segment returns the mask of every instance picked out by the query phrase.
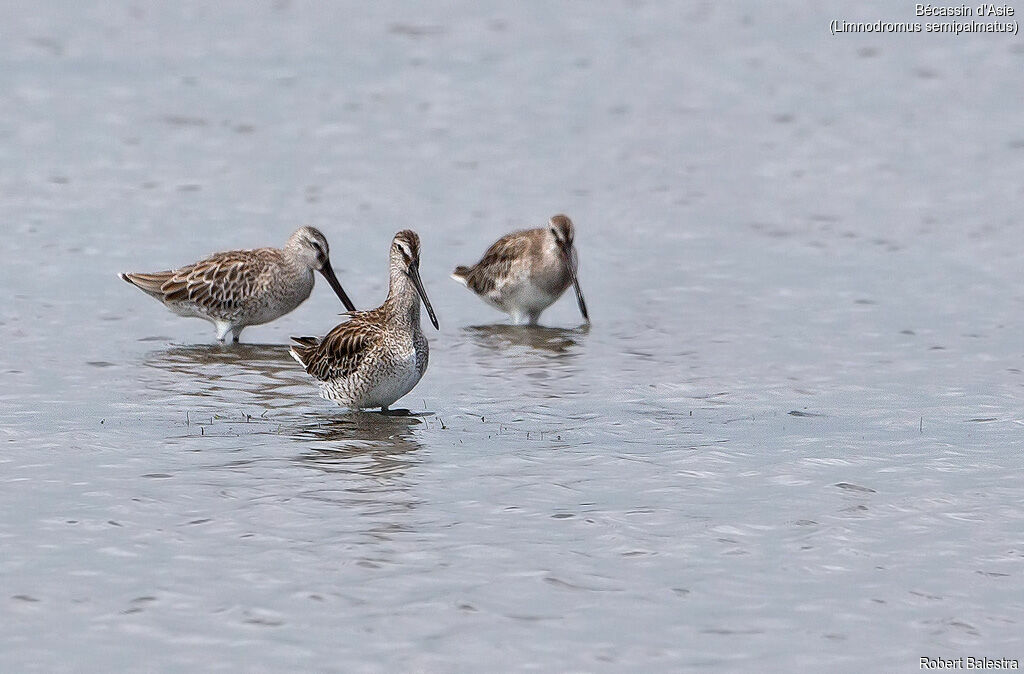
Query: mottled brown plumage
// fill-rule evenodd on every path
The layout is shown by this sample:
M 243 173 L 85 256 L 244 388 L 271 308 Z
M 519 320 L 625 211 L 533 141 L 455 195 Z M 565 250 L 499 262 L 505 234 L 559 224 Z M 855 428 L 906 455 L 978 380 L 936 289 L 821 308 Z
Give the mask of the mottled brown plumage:
M 308 298 L 314 284 L 313 271 L 320 271 L 349 310 L 355 310 L 353 305 L 337 280 L 330 263 L 326 238 L 318 229 L 303 226 L 293 234 L 283 249 L 266 248 L 220 252 L 179 269 L 150 273 L 124 273 L 119 276 L 161 302 L 177 315 L 202 318 L 211 321 L 216 327 L 218 340 L 223 341 L 230 330 L 236 342 L 243 327 L 269 322 L 291 311 Z
M 533 233 L 538 230 L 522 230 L 507 235 L 499 239 L 487 249 L 479 262 L 472 267 L 459 266 L 455 270 L 455 274 L 465 277 L 467 286 L 479 295 L 493 291 L 499 278 L 507 277 L 513 266 L 520 260 L 525 258 L 532 248 L 539 248 L 539 239 Z
M 293 337 L 292 355 L 319 384 L 322 396 L 350 408 L 380 408 L 386 411 L 391 404 L 410 391 L 424 374 L 429 360 L 429 347 L 420 325 L 420 303 L 421 299 L 436 329 L 438 324 L 419 277 L 419 237 L 410 229 L 395 234 L 390 251 L 390 280 L 388 297 L 380 307 L 369 311 L 349 312 L 347 321 L 336 326 L 322 339 L 311 337 Z
M 463 284 L 490 305 L 511 315 L 515 323 L 537 323 L 541 312 L 553 303 L 572 284 L 575 289 L 579 308 L 585 320 L 589 323 L 589 316 L 576 274 L 578 256 L 574 244 L 574 226 L 566 215 L 556 215 L 551 218 L 547 227 L 517 231 L 500 238 L 486 250 L 479 262 L 472 266 L 459 266 L 453 271 L 452 278 Z
M 280 251 L 273 249 L 263 249 L 259 251 L 227 251 L 175 270 L 151 273 L 130 273 L 125 275 L 134 285 L 166 302 L 193 302 L 207 309 L 211 315 L 227 319 L 254 294 L 265 291 L 273 281 L 273 269 L 284 263 Z
M 374 310 L 350 313 L 347 321 L 336 326 L 322 339 L 311 337 L 292 337 L 297 344 L 291 348 L 300 356 L 300 361 L 310 375 L 319 380 L 327 380 L 350 376 L 357 370 L 362 360 L 378 346 L 384 335 L 384 326 L 387 320 L 382 306 Z

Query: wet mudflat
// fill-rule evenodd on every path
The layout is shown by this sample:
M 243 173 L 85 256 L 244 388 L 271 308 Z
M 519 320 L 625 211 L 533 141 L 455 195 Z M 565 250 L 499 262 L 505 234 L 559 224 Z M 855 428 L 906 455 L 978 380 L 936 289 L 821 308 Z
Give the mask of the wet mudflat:
M 1024 47 L 1001 36 L 828 35 L 828 20 L 908 19 L 914 8 L 868 3 L 845 17 L 801 5 L 677 7 L 667 3 L 478 5 L 325 7 L 288 2 L 217 6 L 55 5 L 45 14 L 9 10 L 0 47 L 0 214 L 3 230 L 0 318 L 0 669 L 12 671 L 186 670 L 220 671 L 737 670 L 916 670 L 919 656 L 1024 657 L 1024 494 L 1021 183 L 1024 139 L 1019 123 Z M 321 279 L 308 302 L 278 322 L 246 330 L 238 347 L 219 347 L 208 324 L 178 318 L 116 278 L 116 272 L 182 265 L 215 250 L 279 244 L 301 223 L 324 230 L 337 274 L 360 309 L 378 304 L 386 292 L 387 245 L 396 230 L 411 226 L 423 237 L 422 275 L 440 321 L 426 378 L 400 403 L 416 416 L 348 415 L 324 400 L 286 352 L 289 335 L 325 334 L 343 309 Z M 564 211 L 577 223 L 581 281 L 594 323 L 583 328 L 571 292 L 543 315 L 544 328 L 517 329 L 446 277 L 503 233 Z

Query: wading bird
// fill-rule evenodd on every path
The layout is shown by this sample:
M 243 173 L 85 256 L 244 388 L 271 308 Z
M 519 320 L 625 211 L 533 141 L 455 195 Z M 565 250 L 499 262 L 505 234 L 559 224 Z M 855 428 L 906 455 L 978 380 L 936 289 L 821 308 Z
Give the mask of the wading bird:
M 223 342 L 228 332 L 233 332 L 233 342 L 238 342 L 240 333 L 246 326 L 263 324 L 274 320 L 292 311 L 308 298 L 314 285 L 314 271 L 320 271 L 347 309 L 352 312 L 356 309 L 336 277 L 330 262 L 327 239 L 318 229 L 306 226 L 295 231 L 282 249 L 266 248 L 221 252 L 179 269 L 150 273 L 120 273 L 120 277 L 158 300 L 179 316 L 201 318 L 214 323 L 218 340 Z
M 314 337 L 294 337 L 290 353 L 317 382 L 323 397 L 353 409 L 378 408 L 387 413 L 390 405 L 413 389 L 422 377 L 428 365 L 429 348 L 420 324 L 420 304 L 421 300 L 436 330 L 438 323 L 420 278 L 420 239 L 414 231 L 404 229 L 394 236 L 390 250 L 390 279 L 388 296 L 381 306 L 373 310 L 349 312 L 349 320 L 338 325 L 321 339 Z
M 547 227 L 518 231 L 502 237 L 488 248 L 479 262 L 470 267 L 458 265 L 451 276 L 489 304 L 511 316 L 514 323 L 536 324 L 542 311 L 555 302 L 570 285 L 574 287 L 579 308 L 585 321 L 589 323 L 589 316 L 577 276 L 577 252 L 574 246 L 574 225 L 566 215 L 556 215 L 551 218 Z

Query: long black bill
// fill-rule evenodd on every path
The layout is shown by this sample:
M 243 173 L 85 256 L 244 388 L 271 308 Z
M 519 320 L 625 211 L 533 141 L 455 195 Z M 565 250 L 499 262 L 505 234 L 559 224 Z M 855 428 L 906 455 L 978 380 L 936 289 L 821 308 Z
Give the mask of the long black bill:
M 345 292 L 337 278 L 328 259 L 320 270 L 334 291 L 345 306 L 348 311 L 356 311 L 356 308 Z
M 425 292 L 419 272 L 418 268 L 418 264 L 411 264 L 409 274 L 423 302 L 434 328 L 439 330 L 439 325 L 429 300 Z
M 574 288 L 578 305 L 582 315 L 587 324 L 590 324 L 588 312 L 576 273 L 573 267 L 571 259 L 571 249 L 562 248 L 561 250 L 566 266 L 570 274 Z

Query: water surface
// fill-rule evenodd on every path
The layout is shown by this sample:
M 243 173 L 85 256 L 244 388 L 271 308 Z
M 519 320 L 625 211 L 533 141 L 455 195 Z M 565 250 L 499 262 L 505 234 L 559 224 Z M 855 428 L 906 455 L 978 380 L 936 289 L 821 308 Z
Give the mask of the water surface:
M 444 671 L 915 670 L 920 656 L 1024 657 L 1024 488 L 1021 210 L 1024 138 L 1020 125 L 1024 47 L 1010 36 L 828 35 L 831 18 L 911 20 L 912 6 L 694 3 L 316 4 L 298 2 L 154 5 L 6 7 L 0 57 L 0 221 L 3 227 L 0 322 L 0 669 L 7 671 Z M 394 231 L 411 226 L 423 237 L 422 275 L 440 320 L 425 380 L 400 403 L 418 416 L 348 415 L 324 400 L 286 352 L 289 335 L 326 333 L 343 309 L 322 282 L 301 308 L 273 324 L 246 329 L 238 347 L 219 347 L 208 324 L 178 318 L 116 278 L 116 272 L 182 265 L 215 250 L 280 244 L 301 223 L 326 232 L 339 278 L 360 308 L 379 304 L 386 292 L 387 246 Z M 502 234 L 559 212 L 574 218 L 592 327 L 583 328 L 571 292 L 543 315 L 544 328 L 518 329 L 446 277 Z

